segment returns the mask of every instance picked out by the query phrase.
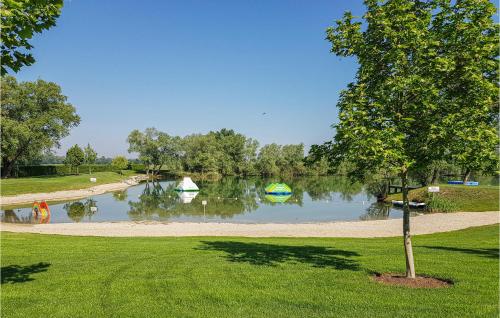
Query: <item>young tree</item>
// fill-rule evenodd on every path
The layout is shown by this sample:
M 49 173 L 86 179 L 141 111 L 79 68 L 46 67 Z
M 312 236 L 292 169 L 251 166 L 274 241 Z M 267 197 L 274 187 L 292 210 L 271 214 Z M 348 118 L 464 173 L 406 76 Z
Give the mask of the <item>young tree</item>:
M 27 41 L 32 38 L 35 33 L 39 33 L 55 25 L 56 21 L 60 14 L 63 4 L 63 0 L 40 0 L 36 1 L 16 0 L 3 0 L 0 10 L 2 30 L 1 35 L 1 75 L 7 74 L 7 67 L 17 73 L 22 66 L 34 64 L 35 60 L 32 55 L 27 52 L 34 47 Z
M 127 159 L 123 156 L 118 156 L 113 159 L 111 164 L 115 169 L 119 170 L 119 173 L 122 174 L 124 173 L 121 171 L 127 169 L 128 165 L 129 164 Z
M 95 150 L 88 144 L 84 149 L 84 163 L 88 165 L 89 170 L 89 174 L 93 173 L 92 172 L 92 170 L 91 165 L 95 163 L 97 158 L 97 154 Z
M 69 130 L 79 124 L 80 118 L 75 112 L 75 108 L 67 102 L 67 97 L 61 93 L 61 89 L 57 84 L 40 80 L 33 82 L 24 82 L 18 83 L 14 77 L 4 76 L 1 81 L 1 101 L 2 105 L 0 119 L 1 123 L 0 127 L 1 143 L 2 177 L 9 177 L 15 164 L 19 162 L 28 161 L 35 156 L 39 155 L 43 150 L 48 150 L 54 147 L 58 147 L 61 139 L 69 134 Z
M 477 149 L 479 157 L 488 156 L 494 151 L 490 146 L 498 143 L 492 109 L 498 109 L 497 100 L 491 93 L 492 86 L 498 93 L 498 78 L 491 69 L 498 69 L 497 32 L 491 17 L 495 10 L 493 5 L 487 0 L 447 2 L 441 1 L 388 0 L 382 2 L 377 0 L 366 0 L 367 11 L 363 17 L 366 23 L 366 30 L 362 31 L 362 23 L 354 21 L 351 13 L 347 12 L 337 25 L 327 30 L 327 38 L 332 44 L 332 52 L 341 56 L 356 56 L 359 64 L 355 82 L 349 84 L 347 89 L 342 92 L 338 103 L 340 121 L 335 127 L 337 132 L 333 152 L 336 161 L 345 160 L 356 167 L 351 175 L 362 179 L 366 173 L 382 170 L 397 174 L 401 180 L 404 204 L 403 229 L 407 277 L 414 278 L 415 272 L 410 233 L 410 220 L 408 196 L 408 174 L 428 167 L 437 160 L 449 159 L 452 154 L 472 148 Z M 463 70 L 463 76 L 473 77 L 467 86 L 454 87 L 459 82 L 448 77 L 460 71 L 462 58 L 466 60 L 470 72 Z M 459 26 L 468 36 L 453 36 L 450 32 Z M 467 99 L 469 103 L 465 105 L 457 100 L 470 94 L 476 97 Z M 472 131 L 481 132 L 482 141 L 471 137 Z M 456 56 L 455 48 L 460 48 L 463 57 Z M 491 53 L 496 58 L 492 59 L 483 50 Z M 475 147 L 480 143 L 486 147 Z M 463 91 L 457 96 L 457 89 Z
M 79 174 L 79 166 L 83 164 L 84 160 L 84 156 L 85 156 L 83 151 L 76 143 L 75 145 L 68 149 L 67 153 L 66 154 L 66 164 L 70 165 L 70 167 L 75 167 L 76 169 L 76 173 Z

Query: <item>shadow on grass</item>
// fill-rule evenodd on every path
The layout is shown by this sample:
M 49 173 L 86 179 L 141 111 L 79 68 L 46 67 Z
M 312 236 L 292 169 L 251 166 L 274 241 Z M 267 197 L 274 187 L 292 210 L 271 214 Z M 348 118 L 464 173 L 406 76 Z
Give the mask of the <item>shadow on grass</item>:
M 457 252 L 460 252 L 469 254 L 473 254 L 485 257 L 492 258 L 499 258 L 499 249 L 495 248 L 458 248 L 454 247 L 438 246 L 419 246 L 422 247 L 431 249 L 442 250 Z
M 321 267 L 319 268 L 329 267 L 341 270 L 351 270 L 355 271 L 359 270 L 358 262 L 348 257 L 359 256 L 357 252 L 348 251 L 325 247 L 309 246 L 295 246 L 268 244 L 248 242 L 250 243 L 230 241 L 201 241 L 204 245 L 198 248 L 199 250 L 222 251 L 228 254 L 224 257 L 231 262 L 237 262 L 248 263 L 254 265 L 275 266 L 280 263 L 303 263 L 310 264 L 314 267 Z
M 47 271 L 48 267 L 52 264 L 48 263 L 40 262 L 40 263 L 24 266 L 17 265 L 13 265 L 5 266 L 1 268 L 1 284 L 12 283 L 21 283 L 31 281 L 35 279 L 29 276 L 38 273 Z

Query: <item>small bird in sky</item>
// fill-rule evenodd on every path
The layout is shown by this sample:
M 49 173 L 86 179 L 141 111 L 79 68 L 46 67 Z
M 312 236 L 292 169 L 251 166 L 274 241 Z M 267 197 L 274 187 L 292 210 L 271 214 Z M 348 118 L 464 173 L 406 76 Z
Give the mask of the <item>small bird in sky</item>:
M 264 112 L 263 111 L 262 115 L 266 115 L 268 113 Z

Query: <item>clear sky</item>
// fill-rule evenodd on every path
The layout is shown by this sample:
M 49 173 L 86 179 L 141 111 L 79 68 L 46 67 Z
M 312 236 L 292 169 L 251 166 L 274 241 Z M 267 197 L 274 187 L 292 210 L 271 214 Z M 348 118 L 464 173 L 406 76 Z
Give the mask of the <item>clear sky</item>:
M 325 29 L 341 17 L 344 11 L 350 10 L 356 15 L 361 15 L 364 9 L 361 1 L 228 0 L 128 1 L 67 0 L 56 26 L 33 38 L 35 64 L 24 68 L 15 76 L 20 80 L 34 80 L 38 78 L 58 83 L 81 117 L 81 124 L 64 140 L 58 153 L 63 153 L 73 144 L 85 145 L 89 142 L 100 155 L 111 156 L 122 154 L 128 156 L 126 138 L 130 130 L 154 127 L 169 134 L 182 136 L 193 133 L 202 133 L 223 128 L 231 128 L 259 141 L 261 145 L 274 142 L 282 144 L 303 142 L 306 146 L 324 141 L 334 136 L 330 125 L 337 121 L 336 103 L 340 91 L 353 79 L 356 69 L 355 59 L 338 58 L 330 52 L 330 45 L 325 39 Z

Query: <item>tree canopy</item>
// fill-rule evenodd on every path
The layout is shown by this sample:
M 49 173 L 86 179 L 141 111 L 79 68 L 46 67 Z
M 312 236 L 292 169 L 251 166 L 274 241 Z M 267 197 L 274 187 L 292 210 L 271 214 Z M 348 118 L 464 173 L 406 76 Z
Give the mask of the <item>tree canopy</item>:
M 77 173 L 79 173 L 78 168 L 79 170 L 79 166 L 83 164 L 85 160 L 85 155 L 83 150 L 76 144 L 75 145 L 68 149 L 66 155 L 65 163 L 70 166 L 76 168 Z
M 67 97 L 61 93 L 61 89 L 57 84 L 40 80 L 33 82 L 19 82 L 11 76 L 3 76 L 1 82 L 1 100 L 2 104 L 1 113 L 1 136 L 2 176 L 6 177 L 10 175 L 15 164 L 27 162 L 40 155 L 43 151 L 59 146 L 59 141 L 69 134 L 70 129 L 78 125 L 81 119 L 75 112 L 75 108 L 67 101 Z
M 127 168 L 129 163 L 127 159 L 123 156 L 118 156 L 113 159 L 111 164 L 115 169 L 119 170 L 120 173 Z
M 35 33 L 39 33 L 55 25 L 56 21 L 60 14 L 63 4 L 63 0 L 3 0 L 0 9 L 2 30 L 1 35 L 1 75 L 7 74 L 8 68 L 17 73 L 23 66 L 32 64 L 36 61 L 29 51 L 34 47 L 29 42 Z

